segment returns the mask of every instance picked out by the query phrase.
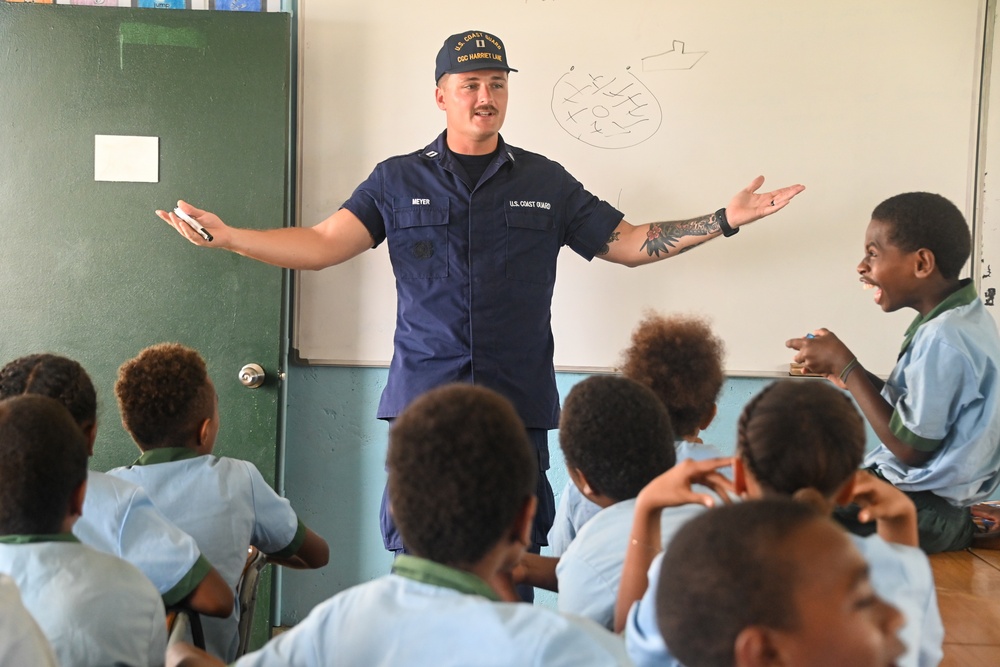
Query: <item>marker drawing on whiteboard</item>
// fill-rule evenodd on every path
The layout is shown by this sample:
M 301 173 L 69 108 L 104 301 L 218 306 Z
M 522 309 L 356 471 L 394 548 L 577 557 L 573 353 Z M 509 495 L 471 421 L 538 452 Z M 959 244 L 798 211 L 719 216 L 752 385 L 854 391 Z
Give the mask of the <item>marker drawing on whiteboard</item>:
M 626 67 L 624 72 L 578 69 L 574 66 L 559 79 L 553 87 L 551 109 L 556 122 L 574 138 L 597 148 L 619 149 L 634 146 L 645 141 L 658 131 L 662 121 L 662 113 L 659 103 L 648 88 Z

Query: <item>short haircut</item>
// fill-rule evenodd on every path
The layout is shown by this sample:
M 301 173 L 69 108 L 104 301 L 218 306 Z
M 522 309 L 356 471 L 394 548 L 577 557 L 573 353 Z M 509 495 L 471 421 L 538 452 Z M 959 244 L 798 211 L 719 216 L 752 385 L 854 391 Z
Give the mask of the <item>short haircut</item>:
M 866 437 L 863 419 L 848 396 L 825 381 L 803 380 L 782 380 L 767 386 L 747 403 L 738 421 L 737 436 L 737 452 L 757 481 L 767 490 L 789 496 L 801 489 L 810 488 L 817 490 L 825 497 L 832 497 L 860 466 L 863 457 Z
M 80 364 L 72 359 L 52 354 L 33 354 L 11 361 L 0 370 L 0 399 L 25 394 L 39 394 L 55 399 L 64 405 L 81 428 L 88 426 L 96 421 L 97 402 L 95 389 L 89 376 Z
M 787 546 L 798 531 L 815 521 L 830 521 L 810 506 L 790 499 L 775 498 L 750 501 L 709 510 L 686 522 L 672 539 L 663 558 L 656 596 L 657 622 L 666 644 L 677 659 L 689 667 L 733 667 L 735 639 L 745 628 L 756 625 L 782 630 L 794 629 L 799 622 L 795 597 L 796 583 L 809 574 L 788 556 Z
M 388 457 L 388 486 L 393 516 L 407 548 L 416 555 L 445 565 L 469 565 L 479 562 L 510 530 L 518 514 L 535 492 L 538 473 L 538 459 L 521 420 L 509 401 L 489 389 L 463 384 L 451 384 L 430 391 L 417 398 L 393 422 L 390 429 Z
M 706 321 L 698 318 L 678 316 L 667 317 L 651 314 L 645 317 L 633 332 L 630 347 L 624 352 L 622 370 L 623 375 L 649 387 L 665 405 L 670 416 L 675 434 L 679 437 L 693 435 L 714 407 L 724 382 L 723 360 L 724 344 L 713 332 Z
M 122 364 L 119 370 L 115 390 L 124 426 L 142 450 L 169 447 L 184 447 L 195 441 L 202 423 L 214 414 L 214 394 L 205 363 L 197 351 L 176 343 L 163 343 L 147 347 L 136 357 Z
M 576 384 L 567 396 L 560 421 L 559 440 L 567 465 L 582 471 L 592 490 L 617 502 L 633 498 L 653 479 L 673 466 L 676 460 L 673 429 L 666 409 L 650 389 L 625 377 L 604 375 L 590 377 Z
M 0 535 L 61 534 L 63 522 L 67 516 L 72 495 L 87 477 L 88 448 L 84 435 L 66 408 L 53 398 L 37 395 L 24 395 L 0 401 L 0 521 Z
M 889 240 L 904 252 L 913 252 L 922 248 L 930 250 L 934 255 L 937 266 L 943 277 L 956 280 L 962 267 L 970 256 L 971 248 L 970 230 L 960 210 L 950 201 L 941 195 L 924 192 L 910 192 L 891 197 L 879 204 L 872 213 L 872 218 L 890 226 Z

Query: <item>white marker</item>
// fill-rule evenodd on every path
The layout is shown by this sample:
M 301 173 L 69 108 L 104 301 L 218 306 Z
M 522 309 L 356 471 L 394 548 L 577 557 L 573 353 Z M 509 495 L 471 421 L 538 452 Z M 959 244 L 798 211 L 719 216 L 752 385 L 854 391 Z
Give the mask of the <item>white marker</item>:
M 178 207 L 175 207 L 173 211 L 175 215 L 179 217 L 207 241 L 211 242 L 213 240 L 213 236 L 196 220 Z

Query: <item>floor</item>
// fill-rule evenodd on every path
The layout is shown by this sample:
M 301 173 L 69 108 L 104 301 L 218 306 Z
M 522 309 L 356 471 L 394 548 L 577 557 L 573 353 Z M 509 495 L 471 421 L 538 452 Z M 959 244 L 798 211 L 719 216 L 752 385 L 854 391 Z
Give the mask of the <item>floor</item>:
M 965 551 L 936 554 L 930 557 L 936 581 L 939 607 L 945 627 L 944 657 L 941 667 L 1000 667 L 1000 551 L 970 549 Z

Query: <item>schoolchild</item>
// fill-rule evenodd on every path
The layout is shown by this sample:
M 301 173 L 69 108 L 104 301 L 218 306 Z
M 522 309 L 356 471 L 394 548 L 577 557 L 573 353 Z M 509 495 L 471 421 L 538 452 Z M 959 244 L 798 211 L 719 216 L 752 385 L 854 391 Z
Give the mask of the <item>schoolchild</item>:
M 832 521 L 801 502 L 776 498 L 725 506 L 705 512 L 684 526 L 671 542 L 663 559 L 664 576 L 660 579 L 656 597 L 660 629 L 685 667 L 762 667 L 770 665 L 802 667 L 893 667 L 904 649 L 896 633 L 903 620 L 899 612 L 874 592 L 866 563 L 845 532 Z
M 917 507 L 921 547 L 929 553 L 967 548 L 976 530 L 968 507 L 991 496 L 1000 483 L 1000 340 L 994 319 L 986 312 L 971 279 L 959 279 L 959 272 L 970 256 L 970 232 L 960 210 L 939 194 L 914 192 L 895 196 L 876 206 L 866 232 L 864 256 L 857 268 L 864 286 L 874 288 L 874 301 L 885 313 L 912 307 L 918 314 L 905 333 L 897 363 L 885 382 L 864 370 L 858 358 L 831 332 L 822 328 L 807 337 L 792 339 L 785 344 L 798 351 L 793 359 L 850 390 L 881 443 L 864 458 L 863 467 L 907 493 Z M 856 521 L 857 507 L 837 513 L 849 529 L 860 534 L 873 530 Z
M 193 539 L 165 518 L 139 486 L 104 473 L 89 470 L 82 516 L 73 524 L 73 534 L 85 544 L 130 562 L 146 575 L 158 589 L 167 607 L 182 606 L 201 614 L 226 617 L 232 612 L 233 596 L 226 583 L 201 553 Z M 87 439 L 89 456 L 93 455 L 97 432 L 96 393 L 90 377 L 78 362 L 55 354 L 33 354 L 16 359 L 0 369 L 0 399 L 24 394 L 40 394 L 57 400 L 67 408 Z
M 602 508 L 583 528 L 558 560 L 526 556 L 523 564 L 529 581 L 546 586 L 547 581 L 535 579 L 547 563 L 554 566 L 559 611 L 589 618 L 610 629 L 613 625 L 615 604 L 637 494 L 648 483 L 675 464 L 674 437 L 667 410 L 651 390 L 629 379 L 615 376 L 593 376 L 575 385 L 566 398 L 560 425 L 559 439 L 570 476 L 582 495 Z M 674 530 L 703 508 L 698 505 L 687 505 L 662 513 L 663 533 L 667 540 Z
M 112 470 L 110 474 L 143 487 L 164 515 L 194 538 L 202 552 L 215 566 L 233 592 L 246 564 L 248 546 L 253 545 L 269 556 L 270 562 L 300 568 L 318 568 L 328 563 L 328 544 L 299 520 L 287 500 L 277 495 L 253 464 L 242 460 L 212 455 L 219 427 L 218 398 L 202 357 L 194 350 L 178 344 L 166 343 L 145 348 L 139 355 L 121 365 L 115 387 L 123 424 L 142 453 L 133 465 Z M 227 661 L 236 657 L 239 611 L 235 604 L 229 617 L 202 619 L 207 651 Z
M 166 643 L 166 623 L 162 599 L 152 583 L 133 565 L 80 543 L 70 530 L 80 515 L 86 490 L 88 452 L 86 439 L 62 404 L 45 396 L 29 395 L 0 400 L 0 529 L 0 570 L 14 579 L 27 608 L 49 640 L 60 666 L 108 665 L 163 666 Z
M 710 425 L 716 414 L 716 404 L 724 379 L 723 362 L 724 344 L 712 331 L 707 322 L 696 317 L 648 314 L 633 331 L 630 346 L 623 352 L 622 375 L 651 388 L 667 409 L 676 437 L 674 444 L 678 462 L 687 459 L 701 460 L 722 456 L 721 452 L 715 447 L 702 441 L 698 434 Z M 556 557 L 561 556 L 584 524 L 602 508 L 586 499 L 572 481 L 568 481 L 560 497 L 553 525 L 548 535 L 549 555 Z
M 281 664 L 290 667 L 377 665 L 434 665 L 440 667 L 475 667 L 479 665 L 557 666 L 628 666 L 621 639 L 586 619 L 565 616 L 544 608 L 518 602 L 501 602 L 490 582 L 499 582 L 529 545 L 534 511 L 537 465 L 534 449 L 513 406 L 497 393 L 479 386 L 451 384 L 426 392 L 403 411 L 391 429 L 387 465 L 395 519 L 412 554 L 397 556 L 391 574 L 346 590 L 317 606 L 302 623 L 235 663 L 240 667 Z M 188 645 L 176 645 L 167 658 L 170 665 L 218 665 Z
M 739 495 L 750 498 L 796 497 L 831 515 L 836 504 L 858 503 L 863 521 L 874 521 L 877 533 L 866 537 L 852 535 L 855 546 L 867 562 L 875 592 L 901 611 L 905 620 L 898 634 L 908 649 L 897 664 L 907 667 L 933 667 L 942 659 L 943 628 L 937 604 L 933 576 L 926 556 L 917 546 L 917 520 L 914 506 L 904 493 L 858 468 L 864 450 L 865 436 L 863 421 L 848 397 L 828 384 L 814 381 L 782 381 L 768 386 L 746 405 L 738 424 L 737 457 L 734 461 L 734 486 Z M 620 619 L 627 611 L 626 640 L 630 654 L 637 665 L 678 665 L 658 631 L 655 611 L 656 581 L 666 575 L 666 564 L 644 545 L 657 545 L 657 508 L 674 504 L 668 500 L 669 480 L 657 479 L 640 493 L 630 550 L 617 609 Z M 647 568 L 649 585 L 641 600 L 633 606 L 636 579 L 645 587 Z M 733 533 L 743 532 L 743 525 L 732 524 Z

